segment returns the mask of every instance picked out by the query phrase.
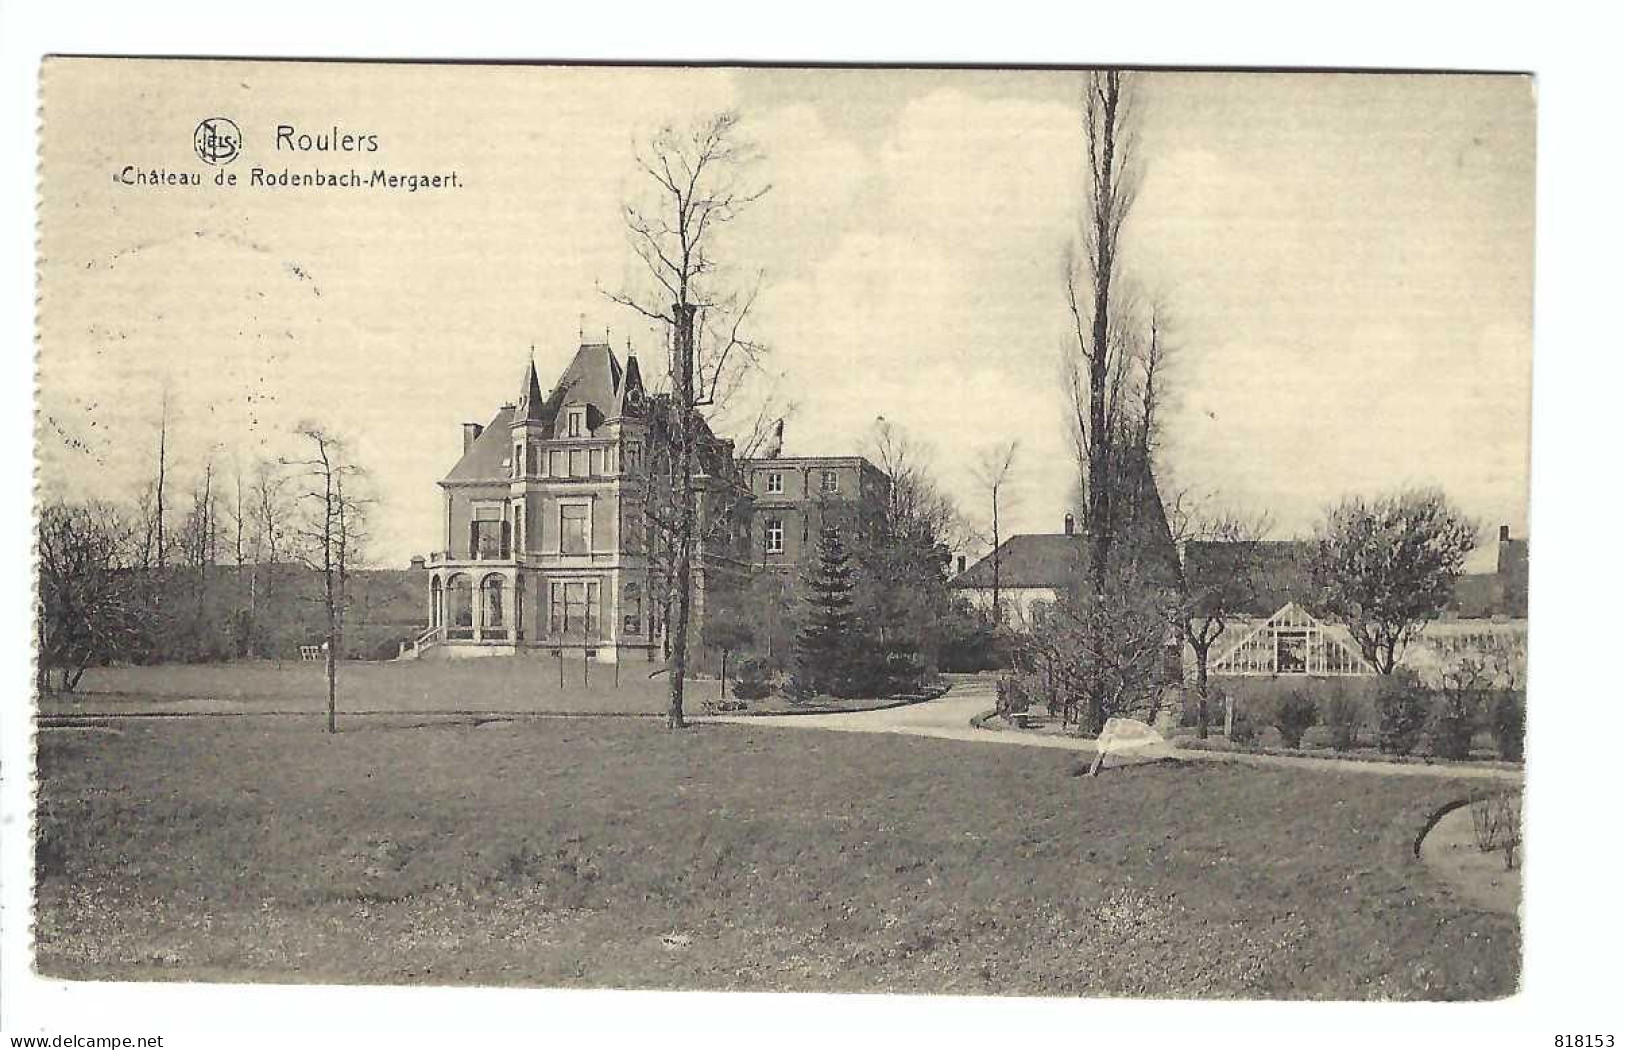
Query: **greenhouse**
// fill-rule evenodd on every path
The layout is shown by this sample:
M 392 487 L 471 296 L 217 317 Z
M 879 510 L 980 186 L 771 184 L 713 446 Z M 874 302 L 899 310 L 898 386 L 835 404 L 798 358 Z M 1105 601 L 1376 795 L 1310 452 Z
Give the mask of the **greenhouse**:
M 1250 631 L 1214 661 L 1211 671 L 1214 675 L 1249 676 L 1305 675 L 1312 676 L 1359 676 L 1375 674 L 1374 669 L 1356 650 L 1346 629 L 1318 621 L 1295 603 L 1290 602 Z

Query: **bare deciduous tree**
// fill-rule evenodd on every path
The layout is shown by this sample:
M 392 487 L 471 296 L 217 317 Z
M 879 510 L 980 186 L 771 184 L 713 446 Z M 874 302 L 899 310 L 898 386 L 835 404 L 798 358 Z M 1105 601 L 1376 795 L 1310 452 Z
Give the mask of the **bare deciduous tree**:
M 349 598 L 349 573 L 359 557 L 364 535 L 365 503 L 356 489 L 365 472 L 350 460 L 345 442 L 317 423 L 304 422 L 295 430 L 311 450 L 309 458 L 286 463 L 301 471 L 304 483 L 298 495 L 306 510 L 293 531 L 302 562 L 321 575 L 325 629 L 325 668 L 327 684 L 327 731 L 336 733 L 337 663 L 342 642 L 343 617 Z
M 676 609 L 665 629 L 672 656 L 667 723 L 672 729 L 684 726 L 683 701 L 697 533 L 694 473 L 697 447 L 705 430 L 697 409 L 722 402 L 737 388 L 745 366 L 760 356 L 764 348 L 745 334 L 761 276 L 746 294 L 731 290 L 717 250 L 723 229 L 769 189 L 752 177 L 760 153 L 740 136 L 738 114 L 725 111 L 686 129 L 663 127 L 636 155 L 637 165 L 652 187 L 653 197 L 647 204 L 629 203 L 623 212 L 629 240 L 651 283 L 646 290 L 607 293 L 610 299 L 663 326 L 670 334 L 672 388 L 668 404 L 671 419 L 658 429 L 669 445 L 674 516 L 670 533 L 675 554 L 670 586 Z
M 39 582 L 37 684 L 42 695 L 48 690 L 50 669 L 60 671 L 60 688 L 67 693 L 75 689 L 87 668 L 97 661 L 126 656 L 140 637 L 150 603 L 142 590 L 143 576 L 136 571 L 135 530 L 123 514 L 106 502 L 71 505 L 59 502 L 46 505 L 40 513 L 37 540 Z
M 951 550 L 970 540 L 971 528 L 952 498 L 941 489 L 932 473 L 931 449 L 898 426 L 877 416 L 871 437 L 871 449 L 880 467 L 890 479 L 885 517 L 888 535 L 894 537 L 907 533 L 916 533 L 935 545 L 942 545 Z
M 1141 173 L 1137 162 L 1129 76 L 1115 69 L 1089 73 L 1083 91 L 1082 126 L 1087 165 L 1078 244 L 1066 266 L 1066 297 L 1073 324 L 1076 357 L 1070 357 L 1075 428 L 1083 470 L 1084 508 L 1092 578 L 1097 593 L 1105 594 L 1113 535 L 1115 482 L 1124 434 L 1121 411 L 1132 400 L 1125 388 L 1140 338 L 1131 300 L 1121 289 L 1122 233 L 1138 192 Z
M 1229 510 L 1206 508 L 1182 493 L 1167 502 L 1170 529 L 1180 554 L 1168 603 L 1169 620 L 1195 656 L 1198 737 L 1207 737 L 1210 725 L 1209 663 L 1212 646 L 1222 637 L 1229 626 L 1251 610 L 1260 589 L 1258 549 L 1271 527 L 1267 515 L 1245 515 Z M 1202 545 L 1196 558 L 1193 544 Z
M 974 469 L 974 475 L 980 487 L 988 493 L 990 504 L 991 560 L 993 579 L 992 612 L 995 628 L 1004 625 L 1002 598 L 1001 561 L 1002 557 L 1000 519 L 1001 496 L 1013 470 L 1019 442 L 1011 440 L 986 449 L 981 453 Z
M 251 524 L 251 586 L 258 594 L 253 600 L 254 607 L 274 605 L 277 593 L 277 567 L 287 554 L 289 522 L 292 512 L 287 491 L 288 480 L 280 463 L 272 459 L 261 459 L 256 463 L 250 491 L 250 506 L 248 512 Z M 258 644 L 275 646 L 275 639 L 260 638 Z M 255 633 L 263 633 L 256 622 Z
M 1154 480 L 1152 462 L 1160 402 L 1161 373 L 1165 351 L 1157 309 L 1142 309 L 1124 272 L 1124 230 L 1140 187 L 1142 172 L 1137 153 L 1134 86 L 1130 75 L 1115 69 L 1088 73 L 1081 98 L 1085 170 L 1078 236 L 1065 261 L 1065 295 L 1073 327 L 1065 359 L 1082 498 L 1089 585 L 1095 610 L 1138 604 L 1137 599 L 1109 594 L 1114 580 L 1140 586 L 1152 579 L 1144 573 L 1119 571 L 1113 556 L 1122 536 L 1134 534 L 1148 502 L 1147 484 Z M 1090 697 L 1088 723 L 1097 730 L 1110 703 L 1104 693 Z M 1093 638 L 1083 651 L 1104 654 L 1109 647 L 1103 635 Z M 1096 690 L 1104 690 L 1108 674 L 1087 675 Z M 1105 631 L 1103 616 L 1095 613 L 1088 621 L 1094 629 Z
M 162 395 L 158 428 L 158 442 L 156 472 L 154 483 L 153 511 L 155 523 L 156 564 L 161 571 L 167 565 L 167 547 L 165 531 L 167 460 L 169 417 L 169 393 L 166 387 Z

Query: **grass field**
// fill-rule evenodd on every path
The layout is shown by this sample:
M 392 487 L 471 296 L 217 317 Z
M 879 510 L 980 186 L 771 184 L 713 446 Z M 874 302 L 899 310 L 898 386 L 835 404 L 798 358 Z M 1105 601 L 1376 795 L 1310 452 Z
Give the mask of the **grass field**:
M 618 672 L 609 664 L 589 664 L 584 673 L 581 660 L 567 661 L 562 686 L 556 660 L 540 655 L 532 658 L 498 658 L 388 662 L 343 662 L 339 669 L 339 708 L 341 712 L 416 711 L 478 711 L 598 714 L 651 714 L 664 711 L 668 682 L 665 676 L 649 677 L 655 666 L 645 662 L 626 663 Z M 249 661 L 226 664 L 174 664 L 89 669 L 75 694 L 47 697 L 41 711 L 48 714 L 80 711 L 279 712 L 325 712 L 326 684 L 323 663 Z M 691 682 L 689 687 L 697 696 L 708 686 L 713 695 L 718 684 Z
M 471 659 L 340 663 L 339 710 L 343 713 L 412 712 L 481 712 L 604 715 L 655 715 L 667 710 L 669 681 L 664 673 L 651 677 L 650 672 L 663 665 L 634 660 L 621 666 L 566 660 L 562 683 L 557 659 L 541 655 Z M 48 696 L 40 706 L 43 714 L 110 713 L 325 713 L 326 683 L 323 663 L 246 661 L 224 664 L 130 666 L 88 669 L 76 693 Z M 888 703 L 887 698 L 842 700 L 821 696 L 798 706 L 776 696 L 749 703 L 749 710 L 762 713 L 802 710 L 863 709 Z M 701 713 L 703 701 L 720 698 L 720 684 L 715 678 L 687 680 L 685 706 L 690 713 Z
M 1069 776 L 1075 758 L 1038 749 L 902 737 L 713 724 L 670 735 L 649 719 L 557 719 L 483 723 L 375 717 L 329 737 L 307 719 L 192 719 L 126 722 L 121 731 L 45 729 L 40 735 L 38 968 L 64 978 L 440 983 L 1069 995 L 1456 998 L 1500 997 L 1515 991 L 1520 944 L 1516 921 L 1455 901 L 1409 851 L 1426 815 L 1464 789 L 1438 780 L 1196 764 L 1132 766 L 1092 780 Z

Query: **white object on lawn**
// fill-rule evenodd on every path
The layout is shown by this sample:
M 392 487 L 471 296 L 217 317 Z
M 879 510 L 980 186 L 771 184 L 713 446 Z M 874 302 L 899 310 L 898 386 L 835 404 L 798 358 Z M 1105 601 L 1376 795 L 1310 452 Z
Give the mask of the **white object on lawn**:
M 1108 752 L 1119 752 L 1163 746 L 1167 743 L 1157 731 L 1145 722 L 1133 719 L 1113 717 L 1108 719 L 1097 739 L 1097 755 L 1090 769 L 1090 776 L 1097 776 Z

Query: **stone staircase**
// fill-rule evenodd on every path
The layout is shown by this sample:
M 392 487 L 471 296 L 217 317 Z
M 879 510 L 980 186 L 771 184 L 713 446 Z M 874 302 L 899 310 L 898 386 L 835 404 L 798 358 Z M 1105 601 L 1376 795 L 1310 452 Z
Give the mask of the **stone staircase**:
M 444 628 L 439 626 L 426 629 L 410 642 L 402 642 L 397 660 L 403 660 L 419 659 L 444 641 Z

